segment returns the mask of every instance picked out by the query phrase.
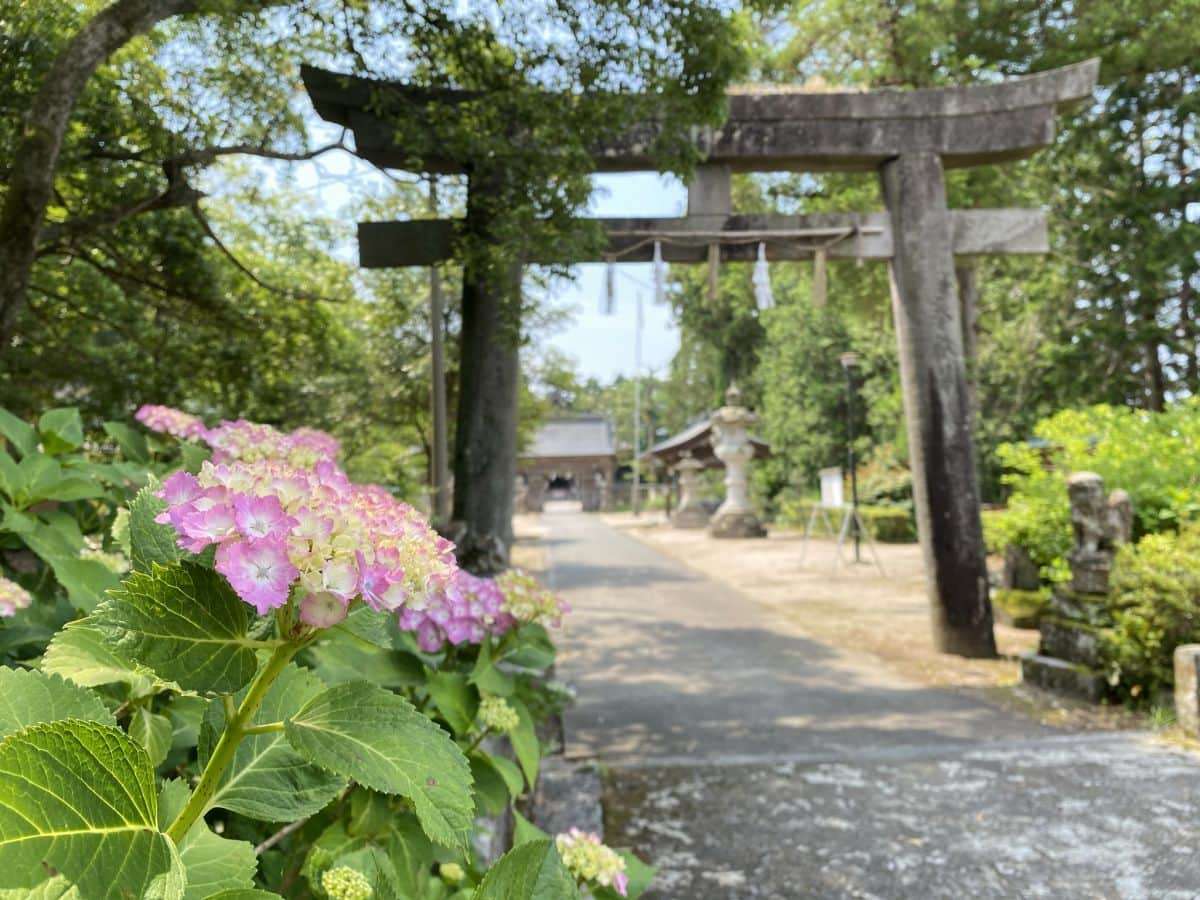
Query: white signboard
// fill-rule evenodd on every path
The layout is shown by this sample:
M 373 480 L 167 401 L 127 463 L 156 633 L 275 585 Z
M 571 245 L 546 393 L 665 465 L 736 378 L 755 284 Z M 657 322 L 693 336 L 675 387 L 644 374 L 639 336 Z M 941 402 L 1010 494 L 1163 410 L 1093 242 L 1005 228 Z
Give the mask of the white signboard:
M 833 467 L 820 470 L 819 475 L 820 479 L 821 507 L 828 509 L 840 509 L 844 507 L 844 485 L 841 467 Z

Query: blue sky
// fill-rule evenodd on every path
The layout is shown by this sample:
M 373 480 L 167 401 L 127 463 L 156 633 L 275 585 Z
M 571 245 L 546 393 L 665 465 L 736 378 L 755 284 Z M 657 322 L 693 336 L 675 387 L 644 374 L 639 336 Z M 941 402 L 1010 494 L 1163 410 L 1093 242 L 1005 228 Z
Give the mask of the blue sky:
M 556 284 L 551 300 L 575 311 L 569 327 L 541 339 L 540 345 L 557 349 L 577 360 L 581 374 L 609 381 L 617 375 L 633 375 L 635 355 L 636 297 L 643 294 L 644 324 L 642 348 L 643 371 L 663 372 L 679 346 L 679 333 L 668 306 L 653 305 L 652 264 L 618 264 L 616 313 L 610 317 L 600 313 L 600 302 L 605 290 L 605 264 L 578 265 L 576 281 Z M 598 216 L 682 216 L 686 206 L 686 190 L 678 179 L 649 172 L 596 176 L 590 214 Z

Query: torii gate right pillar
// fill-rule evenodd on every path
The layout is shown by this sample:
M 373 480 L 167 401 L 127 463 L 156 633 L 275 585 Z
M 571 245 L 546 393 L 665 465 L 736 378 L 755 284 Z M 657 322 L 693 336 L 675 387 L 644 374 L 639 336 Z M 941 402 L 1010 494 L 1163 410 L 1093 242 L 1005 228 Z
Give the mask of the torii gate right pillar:
M 953 255 L 953 238 L 940 156 L 932 151 L 904 154 L 881 165 L 883 193 L 893 224 L 892 300 L 897 334 L 917 523 L 927 571 L 934 619 L 934 635 L 940 651 L 975 657 L 990 657 L 996 654 L 988 592 L 986 558 L 979 512 L 980 504 L 961 317 Z

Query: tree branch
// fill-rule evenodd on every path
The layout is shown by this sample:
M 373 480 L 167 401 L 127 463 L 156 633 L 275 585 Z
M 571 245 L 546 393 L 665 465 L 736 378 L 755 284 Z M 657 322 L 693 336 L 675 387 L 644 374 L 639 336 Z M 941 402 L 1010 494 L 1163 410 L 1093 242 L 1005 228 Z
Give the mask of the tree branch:
M 67 124 L 84 87 L 100 65 L 115 51 L 165 19 L 198 10 L 197 0 L 117 0 L 87 21 L 57 56 L 42 81 L 20 130 L 21 138 L 13 154 L 12 172 L 0 218 L 0 343 L 9 335 L 17 309 L 25 300 L 46 209 L 52 193 L 53 182 Z
M 241 144 L 208 146 L 189 149 L 160 161 L 149 156 L 144 152 L 122 152 L 98 149 L 89 154 L 89 158 L 160 164 L 168 173 L 184 167 L 209 165 L 222 157 L 236 155 L 246 155 L 275 160 L 294 162 L 309 161 L 333 151 L 351 152 L 345 141 L 346 132 L 344 128 L 338 140 L 308 151 L 292 152 L 277 150 L 261 144 Z
M 233 265 L 254 283 L 265 290 L 290 299 L 313 302 L 341 303 L 340 299 L 327 297 L 275 286 L 266 282 L 236 256 L 221 240 L 202 211 L 198 201 L 189 207 L 201 227 L 217 248 Z

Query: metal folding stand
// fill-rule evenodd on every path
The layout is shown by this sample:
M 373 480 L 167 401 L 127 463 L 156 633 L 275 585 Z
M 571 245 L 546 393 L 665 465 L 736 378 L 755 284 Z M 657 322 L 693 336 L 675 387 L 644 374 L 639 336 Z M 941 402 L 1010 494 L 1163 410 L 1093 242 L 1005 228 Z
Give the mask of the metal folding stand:
M 874 539 L 866 528 L 857 507 L 852 506 L 845 509 L 843 515 L 842 525 L 839 531 L 833 570 L 835 574 L 839 571 L 843 556 L 843 549 L 850 534 L 850 529 L 852 525 L 857 528 L 858 535 L 864 538 L 881 576 L 886 577 L 886 573 L 883 567 L 876 548 Z
M 829 515 L 829 507 L 818 504 L 814 506 L 805 527 L 799 560 L 802 565 L 806 559 L 809 543 L 819 519 L 824 523 L 826 533 L 831 537 L 836 536 L 836 551 L 833 569 L 834 575 L 839 571 L 843 560 L 844 549 L 851 533 L 852 523 L 857 526 L 860 535 L 865 539 L 875 564 L 882 576 L 887 577 L 873 539 L 866 527 L 856 507 L 844 506 L 839 509 L 842 514 L 841 526 L 835 530 Z

